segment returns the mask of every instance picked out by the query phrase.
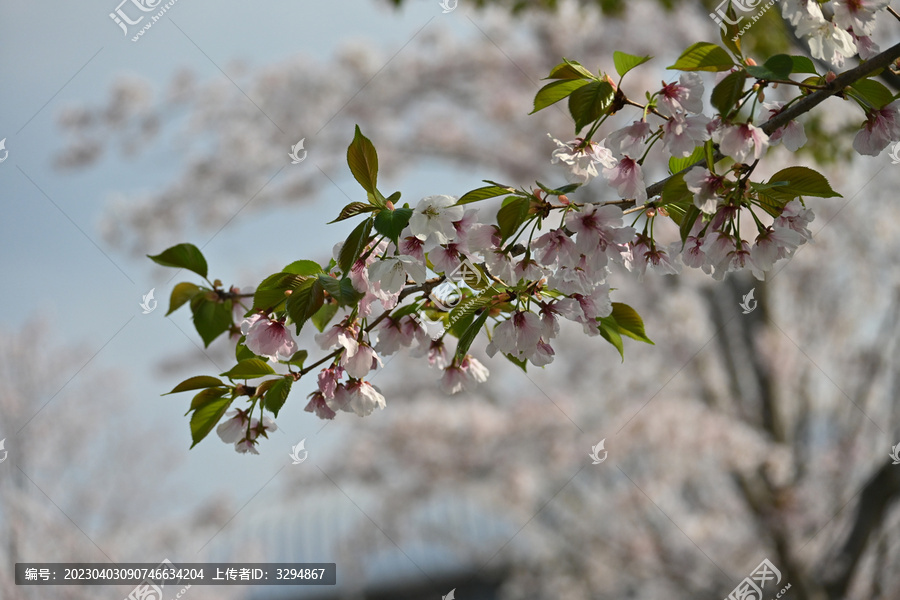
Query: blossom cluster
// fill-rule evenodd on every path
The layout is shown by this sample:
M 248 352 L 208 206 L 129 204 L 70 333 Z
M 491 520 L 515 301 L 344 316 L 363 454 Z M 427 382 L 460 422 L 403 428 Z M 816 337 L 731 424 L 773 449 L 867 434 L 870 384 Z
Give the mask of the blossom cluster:
M 640 316 L 630 307 L 612 300 L 610 278 L 617 266 L 641 279 L 649 272 L 672 275 L 688 265 L 721 280 L 728 273 L 745 269 L 759 279 L 812 238 L 809 226 L 815 216 L 802 197 L 836 197 L 826 178 L 808 167 L 787 167 L 764 181 L 753 181 L 755 168 L 777 143 L 794 152 L 808 142 L 802 123 L 793 118 L 776 129 L 768 124 L 802 96 L 783 102 L 765 102 L 763 91 L 773 78 L 789 77 L 795 70 L 795 60 L 759 66 L 736 51 L 737 62 L 721 47 L 702 42 L 689 48 L 674 66 L 683 73 L 646 96 L 646 105 L 629 100 L 608 75 L 597 76 L 568 59 L 553 69 L 550 79 L 565 80 L 577 135 L 587 127 L 587 133 L 567 142 L 555 138 L 549 161 L 564 168 L 568 184 L 554 190 L 540 183 L 528 190 L 494 183 L 461 196 L 429 195 L 412 206 L 397 206 L 399 191 L 386 198 L 377 190 L 377 155 L 371 142 L 358 130 L 348 150 L 348 165 L 370 200 L 346 205 L 337 220 L 363 217 L 348 238 L 335 246 L 329 265 L 299 260 L 263 281 L 253 295 L 181 283 L 173 293 L 170 311 L 190 300 L 197 328 L 206 342 L 228 329 L 237 340 L 238 365 L 226 374 L 232 381 L 276 375 L 254 387 L 226 384 L 212 377 L 190 378 L 172 391 L 203 389 L 192 404 L 192 433 L 197 444 L 224 415 L 237 396 L 249 396 L 250 408 L 230 411 L 216 432 L 240 452 L 255 452 L 259 437 L 276 428 L 266 411 L 278 416 L 293 383 L 317 368 L 317 385 L 304 409 L 325 420 L 347 411 L 363 417 L 387 406 L 385 396 L 370 380 L 385 358 L 405 349 L 439 371 L 442 390 L 453 395 L 488 380 L 489 369 L 469 352 L 476 338 L 487 334 L 486 355 L 500 354 L 523 369 L 552 363 L 562 320 L 576 322 L 587 336 L 600 336 L 622 352 L 622 335 L 648 343 Z M 900 137 L 899 101 L 879 101 L 863 95 L 854 98 L 868 115 L 853 144 L 860 153 L 875 154 Z M 856 2 L 836 11 L 831 25 L 868 35 L 879 2 Z M 206 261 L 195 247 L 182 244 L 152 258 L 163 265 L 187 268 L 206 278 Z M 658 193 L 644 179 L 643 165 L 657 143 L 669 159 L 671 174 Z M 315 343 L 326 356 L 312 363 L 294 339 L 307 321 L 319 328 Z M 822 15 L 816 2 L 786 2 L 794 26 L 807 27 Z M 629 106 L 639 110 L 639 117 L 601 137 L 606 119 Z M 700 70 L 716 71 L 713 113 L 704 115 L 705 85 Z M 544 87 L 535 98 L 536 111 L 561 100 L 556 81 Z M 620 76 L 649 59 L 618 53 L 616 68 Z M 500 196 L 504 199 L 494 219 L 470 204 Z M 672 218 L 680 226 L 680 239 L 666 239 L 656 221 Z M 604 200 L 578 202 L 573 194 L 591 184 Z M 423 319 L 445 323 L 439 335 L 429 335 Z M 571 99 L 581 92 L 605 109 Z M 236 309 L 241 324 L 222 325 Z M 286 367 L 287 372 L 277 372 L 261 358 Z M 451 298 L 436 293 L 449 284 Z M 251 296 L 252 307 L 243 306 L 240 299 Z M 594 180 L 603 181 L 609 189 L 597 189 Z

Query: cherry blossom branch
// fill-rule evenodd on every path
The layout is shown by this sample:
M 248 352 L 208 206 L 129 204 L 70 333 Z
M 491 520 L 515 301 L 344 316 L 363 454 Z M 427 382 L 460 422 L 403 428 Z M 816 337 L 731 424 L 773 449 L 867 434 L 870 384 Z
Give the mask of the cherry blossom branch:
M 900 57 L 900 44 L 896 44 L 878 55 L 839 75 L 821 89 L 806 96 L 792 106 L 779 113 L 760 126 L 763 132 L 769 135 L 799 116 L 810 111 L 829 97 L 839 94 L 847 87 L 879 70 L 889 66 Z M 647 198 L 659 196 L 667 183 L 676 176 L 686 173 L 695 167 L 708 167 L 706 159 L 702 159 L 697 162 L 668 177 L 654 183 L 646 188 Z M 627 214 L 644 210 L 650 203 L 637 206 L 634 199 L 608 201 L 594 203 L 605 205 L 614 204 L 631 207 L 623 212 Z M 726 156 L 717 150 L 713 156 L 716 162 Z

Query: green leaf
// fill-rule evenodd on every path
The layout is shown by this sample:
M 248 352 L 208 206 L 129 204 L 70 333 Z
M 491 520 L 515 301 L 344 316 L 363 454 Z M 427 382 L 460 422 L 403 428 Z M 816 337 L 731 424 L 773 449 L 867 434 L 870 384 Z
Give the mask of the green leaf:
M 554 67 L 546 79 L 563 79 L 567 80 L 584 79 L 592 79 L 596 77 L 576 61 L 571 61 L 567 59 L 563 58 L 563 62 Z
M 286 266 L 281 272 L 305 276 L 313 276 L 324 272 L 321 266 L 314 261 L 308 260 L 298 260 Z
M 695 223 L 702 215 L 701 211 L 692 203 L 687 208 L 680 224 L 680 235 L 683 245 L 684 245 Z
M 371 219 L 366 219 L 355 228 L 348 237 L 341 249 L 339 256 L 338 265 L 343 273 L 348 274 L 368 242 L 373 223 Z
M 174 286 L 171 295 L 169 309 L 165 316 L 167 316 L 179 308 L 198 294 L 208 290 L 189 282 L 182 282 Z
M 646 335 L 642 318 L 633 308 L 626 304 L 613 302 L 611 316 L 618 326 L 619 333 L 640 341 L 653 345 L 655 345 Z
M 233 400 L 231 397 L 205 399 L 194 408 L 194 412 L 190 421 L 190 425 L 193 442 L 191 448 L 197 445 L 213 428 L 221 419 L 228 409 Z
M 232 324 L 232 301 L 229 299 L 223 302 L 212 301 L 200 296 L 195 296 L 191 303 L 194 325 L 203 340 L 206 348 L 218 336 L 231 328 Z
M 280 272 L 271 275 L 260 283 L 254 295 L 253 310 L 264 310 L 276 307 L 282 303 L 286 298 L 285 292 L 288 290 L 295 290 L 305 281 L 309 279 L 308 276 L 296 274 L 288 272 Z
M 319 278 L 314 278 L 306 281 L 296 289 L 292 293 L 288 298 L 285 305 L 285 309 L 295 325 L 297 334 L 299 334 L 304 323 L 310 318 L 323 306 L 324 300 L 324 290 Z
M 500 208 L 497 214 L 497 221 L 503 241 L 512 236 L 527 219 L 530 204 L 529 200 L 525 198 L 517 197 Z
M 583 184 L 575 183 L 567 184 L 558 188 L 549 188 L 537 180 L 536 183 L 546 194 L 551 195 L 557 196 L 571 193 L 578 189 Z
M 817 74 L 817 70 L 812 60 L 805 56 L 791 56 L 792 64 L 791 72 L 799 74 Z
M 535 96 L 533 103 L 534 107 L 530 114 L 533 114 L 563 99 L 568 97 L 575 91 L 589 83 L 583 79 L 567 79 L 563 80 L 554 81 L 542 87 Z
M 387 199 L 375 188 L 374 193 L 367 193 L 367 197 L 370 204 L 376 209 L 382 209 L 386 207 L 386 203 Z
M 614 320 L 610 317 L 603 317 L 599 319 L 599 329 L 600 335 L 617 349 L 621 357 L 623 363 L 624 361 L 624 344 L 618 327 Z
M 677 157 L 673 156 L 669 159 L 668 164 L 669 170 L 671 174 L 675 174 L 692 165 L 702 160 L 705 154 L 705 147 L 701 144 L 695 148 L 692 154 L 687 157 Z
M 195 395 L 187 412 L 185 413 L 186 415 L 195 410 L 201 407 L 210 401 L 220 398 L 228 392 L 228 389 L 224 387 L 211 388 L 206 389 Z
M 614 98 L 614 91 L 612 85 L 606 81 L 593 81 L 575 90 L 569 97 L 568 104 L 570 113 L 575 121 L 576 133 L 581 131 L 585 127 L 597 120 L 605 113 L 610 106 Z
M 332 221 L 327 223 L 330 224 L 351 218 L 357 215 L 376 210 L 376 207 L 371 204 L 360 202 L 352 202 L 343 207 L 338 217 Z
M 457 201 L 456 205 L 461 205 L 479 201 L 512 193 L 515 193 L 514 189 L 506 187 L 493 185 L 475 189 L 466 193 Z
M 885 85 L 873 79 L 862 79 L 848 86 L 859 94 L 876 109 L 880 109 L 893 101 L 894 99 L 893 95 Z
M 191 377 L 178 384 L 173 390 L 163 395 L 167 395 L 191 390 L 208 388 L 212 387 L 225 385 L 222 381 L 215 377 L 209 376 L 194 376 L 196 377 Z
M 746 72 L 755 78 L 769 80 L 782 79 L 787 79 L 792 73 L 794 66 L 794 59 L 790 56 L 786 54 L 778 54 L 771 57 L 761 66 L 753 66 L 749 65 L 745 67 Z
M 163 266 L 186 269 L 198 274 L 202 277 L 206 278 L 208 273 L 208 268 L 206 260 L 200 250 L 192 244 L 184 243 L 171 247 L 156 256 L 146 255 L 153 261 Z
M 296 366 L 302 368 L 305 361 L 308 357 L 308 350 L 298 350 L 286 361 L 281 361 Z
M 355 178 L 367 192 L 374 194 L 376 190 L 378 166 L 377 152 L 371 141 L 362 134 L 358 124 L 355 129 L 354 138 L 347 150 L 347 160 L 351 171 Z
M 328 326 L 331 320 L 338 311 L 338 304 L 331 302 L 323 303 L 325 304 L 310 318 L 313 324 L 321 333 Z
M 269 388 L 264 397 L 264 407 L 271 412 L 276 417 L 283 406 L 290 392 L 293 379 L 289 377 L 285 377 L 278 380 Z
M 789 200 L 783 198 L 779 199 L 772 196 L 765 192 L 761 191 L 756 194 L 756 196 L 760 205 L 766 212 L 774 217 L 777 217 L 781 215 L 784 207 Z
M 741 98 L 746 79 L 746 74 L 742 71 L 735 71 L 724 78 L 713 90 L 711 97 L 711 103 L 723 117 L 728 115 Z
M 230 370 L 220 375 L 232 379 L 253 379 L 276 373 L 267 361 L 257 358 L 253 358 L 240 361 Z
M 378 212 L 374 219 L 374 227 L 377 232 L 385 236 L 396 244 L 398 244 L 399 235 L 408 224 L 413 212 L 412 208 L 395 208 L 394 210 L 384 209 Z
M 244 360 L 258 357 L 246 346 L 246 336 L 241 336 L 238 342 L 235 346 L 235 357 L 238 362 Z
M 484 310 L 464 332 L 459 338 L 455 355 L 457 360 L 461 360 L 465 356 L 484 325 L 489 315 L 489 311 Z
M 693 193 L 689 191 L 684 180 L 684 174 L 678 174 L 669 178 L 664 185 L 658 205 L 667 207 L 673 204 L 686 206 L 693 203 Z
M 784 199 L 789 200 L 802 196 L 811 196 L 827 198 L 832 197 L 842 197 L 832 189 L 827 179 L 820 173 L 808 167 L 800 166 L 795 166 L 778 171 L 769 179 L 769 183 L 785 181 L 786 184 L 769 189 L 768 194 L 777 199 Z
M 742 57 L 741 40 L 739 34 L 741 27 L 737 22 L 736 15 L 733 5 L 729 3 L 726 13 L 726 17 L 721 24 L 725 28 L 720 30 L 720 37 L 725 46 L 733 52 L 737 56 Z
M 616 51 L 615 51 L 613 56 L 615 68 L 620 77 L 624 77 L 625 74 L 634 68 L 648 61 L 653 57 L 649 56 L 638 56 Z
M 680 227 L 686 214 L 688 206 L 680 204 L 676 204 L 672 203 L 665 206 L 670 218 Z
M 683 52 L 675 64 L 666 68 L 684 71 L 725 71 L 731 69 L 735 64 L 728 52 L 716 44 L 705 42 L 697 42 Z
M 352 281 L 346 276 L 339 280 L 333 277 L 326 275 L 319 275 L 319 282 L 330 295 L 337 300 L 340 306 L 354 305 L 362 296 L 353 286 Z

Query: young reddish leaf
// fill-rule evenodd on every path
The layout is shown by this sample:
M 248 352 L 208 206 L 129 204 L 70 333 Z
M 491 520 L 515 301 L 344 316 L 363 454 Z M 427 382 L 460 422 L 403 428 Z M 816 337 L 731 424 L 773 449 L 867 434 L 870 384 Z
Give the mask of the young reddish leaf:
M 354 139 L 348 147 L 347 156 L 348 164 L 354 177 L 367 192 L 375 195 L 377 182 L 378 162 L 377 153 L 371 141 L 362 134 L 358 124 L 355 129 Z

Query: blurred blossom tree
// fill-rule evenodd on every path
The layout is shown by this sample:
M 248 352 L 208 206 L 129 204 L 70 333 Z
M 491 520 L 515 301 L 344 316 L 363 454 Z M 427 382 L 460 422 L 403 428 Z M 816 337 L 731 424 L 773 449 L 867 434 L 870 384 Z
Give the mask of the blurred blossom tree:
M 895 373 L 876 353 L 896 341 L 895 305 L 886 306 L 878 340 L 865 337 L 872 313 L 844 315 L 851 341 L 804 321 L 848 292 L 842 284 L 823 294 L 816 268 L 850 268 L 840 250 L 808 249 L 797 267 L 793 257 L 812 236 L 813 211 L 834 209 L 832 181 L 846 181 L 857 162 L 831 165 L 828 178 L 793 155 L 805 147 L 816 158 L 879 154 L 900 136 L 898 94 L 876 78 L 894 70 L 900 49 L 885 32 L 900 26 L 886 3 L 786 1 L 772 10 L 743 35 L 740 23 L 718 31 L 704 8 L 664 12 L 653 2 L 629 3 L 623 27 L 602 29 L 599 14 L 575 2 L 545 4 L 556 12 L 522 15 L 525 33 L 502 11 L 491 12 L 477 42 L 456 42 L 435 30 L 424 33 L 393 59 L 376 57 L 370 48 L 348 50 L 331 66 L 298 59 L 235 80 L 240 88 L 179 75 L 165 101 L 155 105 L 141 82 L 121 81 L 107 107 L 70 109 L 60 119 L 75 138 L 60 164 L 87 166 L 112 142 L 138 148 L 155 135 L 164 114 L 178 105 L 188 112 L 187 143 L 216 147 L 192 162 L 166 190 L 115 206 L 105 232 L 109 241 L 201 278 L 177 284 L 171 295 L 170 312 L 186 305 L 206 346 L 227 332 L 237 365 L 223 374 L 190 377 L 171 392 L 193 392 L 191 428 L 194 445 L 214 430 L 240 452 L 256 452 L 297 382 L 319 370 L 306 410 L 328 420 L 342 410 L 364 416 L 387 405 L 370 378 L 383 359 L 405 346 L 440 370 L 443 389 L 456 394 L 488 379 L 478 339 L 526 372 L 562 357 L 565 424 L 545 421 L 535 401 L 458 404 L 420 400 L 361 434 L 392 439 L 377 460 L 423 473 L 406 479 L 408 495 L 420 492 L 432 467 L 444 466 L 449 480 L 468 471 L 480 483 L 507 482 L 494 490 L 533 522 L 550 550 L 536 563 L 523 558 L 506 591 L 518 599 L 539 589 L 547 597 L 588 598 L 602 594 L 657 598 L 721 594 L 768 555 L 798 599 L 897 597 L 900 583 L 885 571 L 900 551 L 881 531 L 898 515 L 888 510 L 899 489 L 883 448 Z M 252 198 L 254 207 L 295 202 L 331 186 L 344 161 L 364 191 L 328 218 L 357 220 L 353 233 L 324 260 L 294 260 L 250 291 L 212 280 L 205 257 L 191 243 L 158 250 L 192 226 L 223 224 Z M 407 205 L 378 187 L 425 158 L 441 158 L 501 180 L 456 196 L 432 195 Z M 616 296 L 633 298 L 654 316 L 650 334 L 658 342 L 662 323 L 672 329 L 668 349 L 637 349 L 639 369 L 614 371 L 559 323 L 570 320 L 624 352 L 623 336 L 650 343 L 638 311 L 610 297 L 612 275 Z M 618 471 L 602 484 L 576 473 L 585 459 L 559 427 L 608 432 L 612 421 L 623 421 Z M 734 294 L 753 285 L 736 278 L 748 272 L 767 282 L 787 268 L 779 282 L 785 301 L 758 282 L 759 311 L 738 315 Z M 443 432 L 447 451 L 467 434 L 470 454 L 463 466 L 417 450 Z M 329 134 L 305 138 L 312 164 L 280 174 L 292 138 L 327 129 Z M 848 370 L 832 356 L 809 357 L 803 348 L 836 347 L 839 341 L 867 358 Z M 870 225 L 862 217 L 828 229 L 846 248 L 862 243 Z M 345 478 L 379 472 L 366 453 L 350 453 L 351 459 L 334 467 Z M 727 282 L 714 289 L 686 272 L 664 285 L 645 273 L 676 274 L 690 266 Z M 323 355 L 312 356 L 293 339 L 310 322 Z M 650 55 L 677 57 L 661 84 Z M 868 267 L 889 269 L 883 254 L 864 256 Z M 453 301 L 434 292 L 446 283 L 456 283 Z M 693 374 L 679 383 L 672 355 Z M 444 327 L 437 336 L 428 336 L 423 319 Z M 489 212 L 468 205 L 502 198 Z M 633 36 L 636 28 L 666 32 L 666 36 Z M 715 338 L 719 352 L 706 358 L 701 350 Z M 565 56 L 600 62 L 597 71 Z M 553 440 L 537 457 L 535 439 Z M 635 394 L 654 408 L 636 411 Z M 349 124 L 362 123 L 347 147 Z M 796 35 L 806 56 L 788 46 Z M 858 494 L 855 513 L 841 511 Z
M 224 507 L 206 507 L 204 520 L 170 518 L 168 526 L 160 526 L 152 499 L 165 480 L 166 470 L 152 471 L 155 466 L 171 464 L 166 448 L 148 429 L 143 431 L 125 414 L 123 374 L 114 372 L 81 373 L 86 351 L 56 343 L 49 323 L 32 320 L 16 331 L 2 330 L 3 345 L 0 349 L 0 374 L 4 383 L 0 398 L 0 438 L 5 439 L 6 458 L 0 466 L 0 585 L 7 600 L 88 600 L 124 590 L 107 586 L 16 586 L 13 565 L 18 562 L 90 562 L 102 564 L 161 561 L 194 536 L 219 528 Z M 224 597 L 192 588 L 191 595 L 199 598 Z M 70 386 L 66 374 L 80 375 Z

